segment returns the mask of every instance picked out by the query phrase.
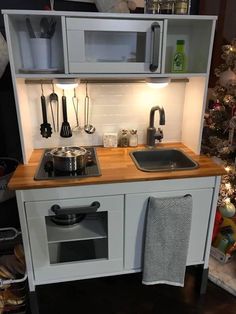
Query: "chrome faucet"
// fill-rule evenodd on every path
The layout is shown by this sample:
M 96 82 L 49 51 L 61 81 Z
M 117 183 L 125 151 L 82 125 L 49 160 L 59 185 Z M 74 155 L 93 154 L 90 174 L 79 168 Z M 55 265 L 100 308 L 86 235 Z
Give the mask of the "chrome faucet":
M 150 115 L 149 126 L 147 129 L 147 146 L 151 146 L 151 147 L 155 146 L 155 142 L 157 139 L 160 143 L 163 138 L 163 132 L 161 128 L 159 127 L 157 131 L 155 127 L 154 126 L 154 117 L 155 111 L 159 111 L 160 120 L 159 121 L 159 125 L 165 125 L 165 112 L 163 107 L 156 106 L 151 108 Z

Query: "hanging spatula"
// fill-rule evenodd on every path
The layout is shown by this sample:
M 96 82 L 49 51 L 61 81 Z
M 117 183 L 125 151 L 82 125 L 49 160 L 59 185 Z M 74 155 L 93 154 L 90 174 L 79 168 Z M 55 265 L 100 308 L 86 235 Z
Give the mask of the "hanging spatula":
M 40 127 L 40 130 L 42 137 L 49 138 L 47 137 L 51 137 L 52 131 L 51 125 L 47 122 L 47 117 L 46 104 L 46 100 L 44 95 L 42 95 L 41 98 L 41 104 L 42 110 L 43 122 Z
M 64 91 L 63 89 L 62 103 L 63 119 L 62 125 L 61 127 L 60 136 L 63 137 L 67 138 L 72 136 L 72 133 L 70 125 L 67 118 L 67 111 L 66 96 L 64 95 Z

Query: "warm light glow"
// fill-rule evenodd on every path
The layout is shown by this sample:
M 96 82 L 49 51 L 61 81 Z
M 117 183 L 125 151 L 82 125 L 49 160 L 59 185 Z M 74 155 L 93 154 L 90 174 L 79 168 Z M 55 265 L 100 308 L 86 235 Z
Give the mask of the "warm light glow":
M 77 87 L 78 87 L 78 83 L 72 83 L 74 84 L 68 83 L 70 84 L 66 84 L 62 83 L 64 84 L 57 83 L 56 86 L 61 89 L 67 90 L 71 90 Z
M 231 188 L 231 184 L 230 183 L 226 183 L 225 185 L 226 189 L 230 190 Z
M 230 166 L 226 166 L 225 169 L 228 173 L 231 169 L 231 167 Z
M 169 83 L 148 83 L 146 84 L 152 88 L 156 89 L 163 88 L 169 85 L 167 84 Z
M 68 90 L 72 90 L 78 86 L 79 80 L 75 79 L 56 79 L 55 82 L 56 86 L 61 89 Z
M 170 78 L 166 77 L 162 78 L 164 77 L 148 77 L 150 78 L 146 78 L 145 80 L 148 86 L 150 86 L 152 88 L 163 88 L 167 86 L 170 82 Z

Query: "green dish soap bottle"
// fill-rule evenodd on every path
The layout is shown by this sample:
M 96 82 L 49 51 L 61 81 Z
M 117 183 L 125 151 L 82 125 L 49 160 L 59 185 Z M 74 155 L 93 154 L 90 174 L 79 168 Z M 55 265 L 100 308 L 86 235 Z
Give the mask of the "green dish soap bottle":
M 184 44 L 185 46 L 185 41 L 183 40 L 177 40 L 176 45 L 176 51 L 173 58 L 172 65 L 172 72 L 181 73 L 187 72 L 186 71 L 186 60 L 185 49 Z

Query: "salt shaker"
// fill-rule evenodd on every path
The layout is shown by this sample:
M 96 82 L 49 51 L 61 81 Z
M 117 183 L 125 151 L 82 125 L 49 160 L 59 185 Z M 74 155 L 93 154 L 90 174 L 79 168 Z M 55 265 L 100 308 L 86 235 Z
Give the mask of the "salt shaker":
M 138 136 L 137 131 L 136 129 L 132 129 L 133 130 L 130 130 L 129 145 L 130 147 L 134 147 L 138 146 Z
M 128 147 L 129 145 L 129 139 L 128 130 L 126 129 L 122 129 L 120 139 L 120 147 Z

